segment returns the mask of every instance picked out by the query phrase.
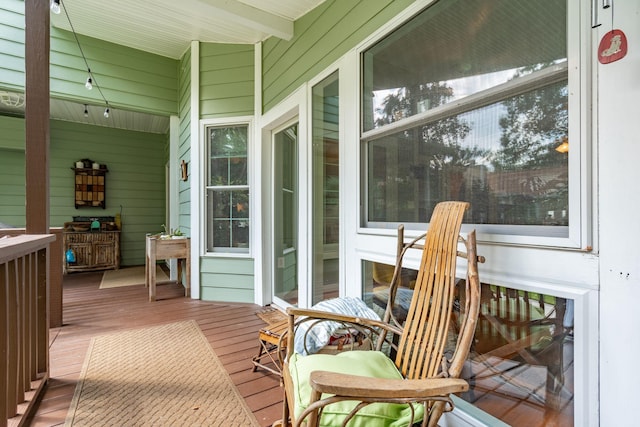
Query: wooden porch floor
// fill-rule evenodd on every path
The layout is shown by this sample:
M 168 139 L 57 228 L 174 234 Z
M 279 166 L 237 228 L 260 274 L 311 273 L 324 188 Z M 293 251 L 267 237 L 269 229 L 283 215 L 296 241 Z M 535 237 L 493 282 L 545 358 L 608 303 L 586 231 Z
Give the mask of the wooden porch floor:
M 269 426 L 281 416 L 282 391 L 277 377 L 262 370 L 252 372 L 251 358 L 258 350 L 258 330 L 266 324 L 254 314 L 263 307 L 251 304 L 205 302 L 183 297 L 182 287 L 175 284 L 158 285 L 157 290 L 158 302 L 148 303 L 148 291 L 141 285 L 99 290 L 102 272 L 68 274 L 63 280 L 63 327 L 50 330 L 50 379 L 36 413 L 29 425 L 39 427 L 63 425 L 69 408 L 91 338 L 95 336 L 118 331 L 184 320 L 195 320 L 230 375 L 235 385 L 262 426 Z

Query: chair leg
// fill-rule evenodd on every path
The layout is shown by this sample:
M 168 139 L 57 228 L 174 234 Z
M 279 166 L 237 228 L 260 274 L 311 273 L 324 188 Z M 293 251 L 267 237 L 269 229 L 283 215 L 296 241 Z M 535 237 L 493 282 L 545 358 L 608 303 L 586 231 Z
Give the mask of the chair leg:
M 279 351 L 277 346 L 273 344 L 260 340 L 260 346 L 259 350 L 258 355 L 253 357 L 252 362 L 254 365 L 253 372 L 256 372 L 258 367 L 262 368 L 276 375 L 281 376 L 281 367 L 277 359 L 277 352 Z M 262 359 L 268 356 L 268 361 L 262 363 Z M 273 364 L 273 368 L 269 366 Z
M 256 362 L 259 362 L 263 354 L 263 346 L 261 342 L 259 345 L 259 350 L 257 356 L 254 356 L 254 359 L 253 357 L 252 361 L 254 365 L 252 371 L 252 372 L 256 372 L 258 367 L 258 363 Z
M 289 410 L 289 405 L 287 397 L 286 388 L 283 387 L 284 392 L 283 395 L 284 395 L 283 400 L 283 416 L 281 422 L 282 420 L 283 426 L 287 426 L 291 424 L 293 424 L 289 422 L 290 415 Z

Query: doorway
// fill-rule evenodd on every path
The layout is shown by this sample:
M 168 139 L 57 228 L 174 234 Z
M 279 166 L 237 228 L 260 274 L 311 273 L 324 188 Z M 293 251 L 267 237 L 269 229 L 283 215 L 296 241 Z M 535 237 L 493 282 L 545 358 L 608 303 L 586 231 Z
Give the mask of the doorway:
M 297 165 L 298 141 L 298 123 L 294 122 L 273 133 L 273 245 L 272 269 L 273 273 L 272 290 L 274 302 L 282 301 L 279 305 L 297 305 L 299 300 L 298 271 L 299 266 L 298 235 L 298 169 Z

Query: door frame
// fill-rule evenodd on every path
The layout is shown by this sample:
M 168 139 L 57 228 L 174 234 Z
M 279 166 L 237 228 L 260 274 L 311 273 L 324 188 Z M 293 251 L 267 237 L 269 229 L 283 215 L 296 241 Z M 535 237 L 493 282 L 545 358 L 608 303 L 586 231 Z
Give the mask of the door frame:
M 257 262 L 256 269 L 260 269 L 262 298 L 264 304 L 274 303 L 273 292 L 274 273 L 273 268 L 274 253 L 273 246 L 273 234 L 274 224 L 273 211 L 274 207 L 273 180 L 273 165 L 274 155 L 273 134 L 291 124 L 298 121 L 298 138 L 297 161 L 298 171 L 309 170 L 310 166 L 308 142 L 309 138 L 307 98 L 307 86 L 303 85 L 278 105 L 261 117 L 260 124 L 261 133 L 260 144 L 256 144 L 256 158 L 261 161 L 260 185 L 261 207 L 260 235 L 270 237 L 261 239 L 261 257 Z M 307 231 L 309 227 L 309 206 L 310 202 L 308 184 L 310 177 L 304 173 L 298 173 L 298 212 L 299 216 L 298 227 L 298 283 L 306 283 L 309 279 L 309 239 Z M 298 286 L 298 306 L 307 307 L 309 298 L 309 289 L 305 286 Z M 277 305 L 288 306 L 285 302 L 278 298 Z

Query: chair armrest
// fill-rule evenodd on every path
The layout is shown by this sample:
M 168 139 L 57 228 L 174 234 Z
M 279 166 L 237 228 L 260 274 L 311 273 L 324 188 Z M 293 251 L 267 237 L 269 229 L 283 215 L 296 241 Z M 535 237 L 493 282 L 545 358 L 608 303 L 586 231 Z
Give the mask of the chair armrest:
M 304 317 L 312 319 L 326 320 L 356 324 L 369 326 L 372 327 L 378 327 L 394 333 L 401 333 L 401 329 L 386 323 L 364 317 L 360 317 L 325 311 L 290 307 L 286 310 L 288 315 L 296 317 Z
M 440 396 L 446 396 L 450 394 L 467 391 L 469 386 L 465 380 L 457 378 L 434 378 L 413 380 L 372 378 L 324 371 L 313 371 L 310 376 L 310 386 L 318 392 L 359 399 L 359 398 L 372 399 L 408 398 L 417 400 Z
M 319 323 L 328 322 L 334 322 L 342 325 L 348 329 L 351 324 L 354 328 L 368 332 L 373 343 L 378 341 L 379 350 L 384 342 L 394 346 L 389 337 L 400 335 L 402 332 L 402 328 L 381 321 L 368 318 L 320 310 L 308 309 L 290 307 L 286 309 L 288 317 L 288 327 L 286 335 L 286 357 L 290 356 L 294 351 L 298 339 L 296 335 L 307 334 L 306 326 L 302 327 L 305 322 L 312 328 L 316 327 Z M 306 347 L 306 338 L 304 338 L 305 342 Z

